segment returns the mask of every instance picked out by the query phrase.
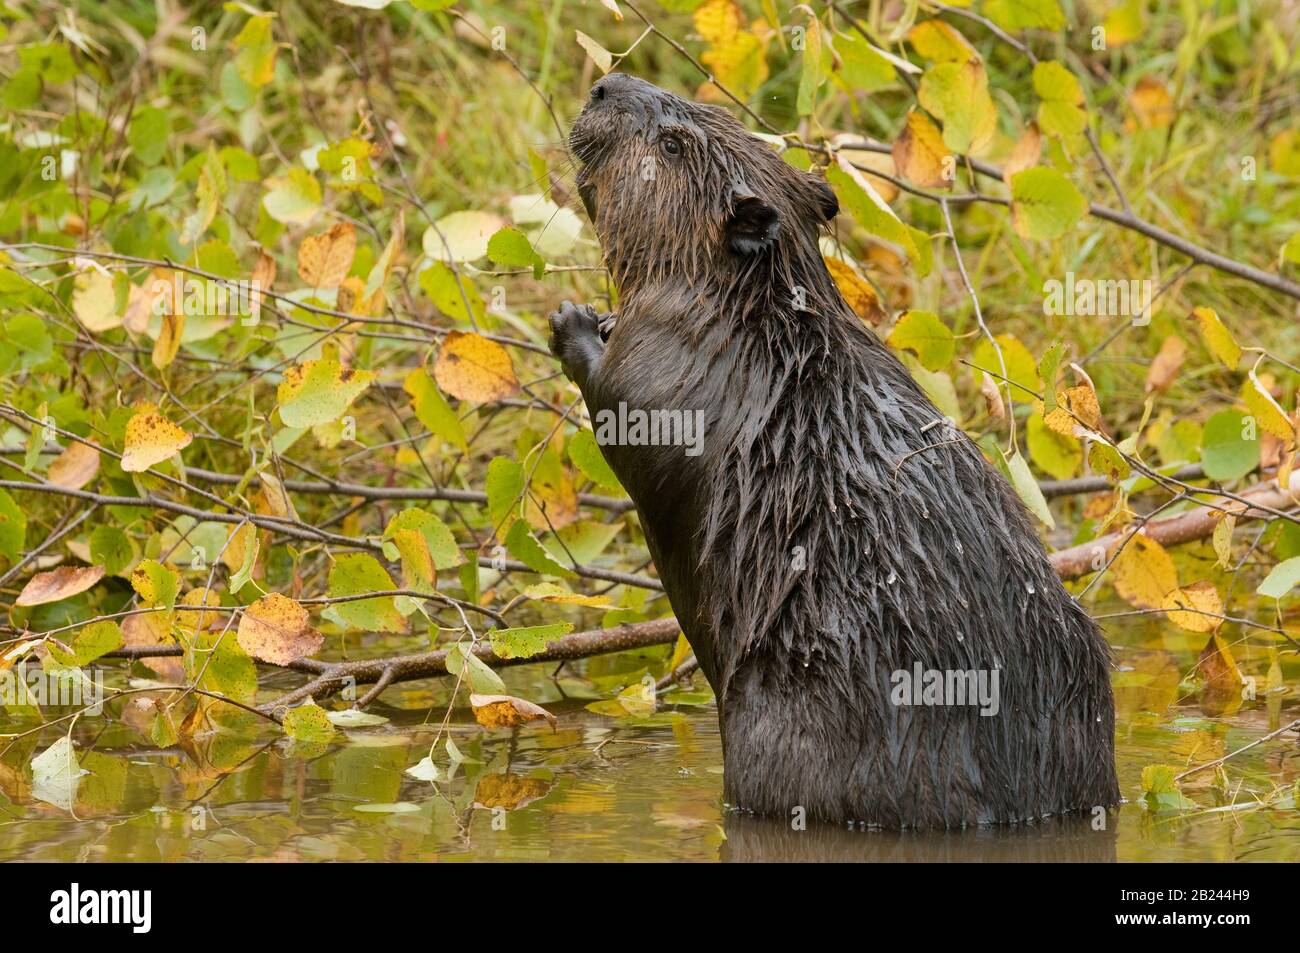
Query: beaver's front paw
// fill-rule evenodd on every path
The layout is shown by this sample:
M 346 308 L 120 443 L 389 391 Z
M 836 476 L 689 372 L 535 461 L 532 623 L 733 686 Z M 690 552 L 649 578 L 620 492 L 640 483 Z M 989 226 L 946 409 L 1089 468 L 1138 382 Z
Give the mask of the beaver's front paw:
M 564 373 L 582 387 L 600 360 L 603 345 L 600 330 L 601 317 L 590 305 L 575 305 L 566 300 L 550 317 L 551 336 L 549 344 L 552 354 L 560 360 Z

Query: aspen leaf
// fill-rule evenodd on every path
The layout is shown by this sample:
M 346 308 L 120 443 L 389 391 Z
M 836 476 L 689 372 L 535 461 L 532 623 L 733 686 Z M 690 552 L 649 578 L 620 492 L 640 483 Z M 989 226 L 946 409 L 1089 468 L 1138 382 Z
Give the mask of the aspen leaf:
M 1049 528 L 1055 528 L 1055 523 L 1045 498 L 1027 463 L 1017 449 L 1009 455 L 1002 453 L 1010 478 L 1011 484 L 1029 511 Z
M 121 648 L 124 643 L 123 632 L 116 622 L 109 620 L 100 620 L 81 628 L 71 642 L 71 653 L 66 653 L 56 646 L 51 645 L 50 650 L 56 661 L 69 666 L 82 667 L 110 652 Z
M 75 749 L 67 735 L 60 737 L 46 750 L 31 761 L 32 783 L 31 795 L 37 799 L 68 811 L 72 810 L 81 776 L 90 773 L 81 767 L 77 760 Z
M 588 479 L 597 484 L 612 488 L 621 488 L 621 484 L 606 460 L 592 431 L 583 429 L 577 432 L 570 438 L 567 448 L 569 458 Z
M 1040 469 L 1055 479 L 1064 480 L 1074 476 L 1083 459 L 1083 449 L 1078 439 L 1073 436 L 1061 434 L 1049 428 L 1040 416 L 1036 414 L 1027 418 L 1027 444 L 1031 458 Z
M 111 276 L 94 267 L 78 274 L 75 279 L 72 300 L 72 309 L 79 322 L 91 333 L 101 333 L 120 326 L 123 321 L 122 315 L 118 313 L 114 283 Z
M 1223 609 L 1221 598 L 1214 584 L 1206 579 L 1185 587 L 1178 588 L 1167 594 L 1162 604 L 1170 620 L 1183 629 L 1194 632 L 1210 632 L 1221 626 Z
M 487 256 L 490 238 L 508 224 L 500 216 L 480 211 L 457 211 L 443 217 L 425 231 L 422 238 L 422 246 L 427 256 L 435 261 L 450 262 L 467 262 L 476 261 Z
M 437 388 L 434 381 L 424 369 L 420 368 L 410 372 L 405 379 L 403 389 L 412 399 L 412 405 L 418 420 L 431 432 L 464 453 L 468 453 L 468 444 L 461 421 Z
M 1295 429 L 1285 410 L 1280 406 L 1257 376 L 1256 372 L 1252 369 L 1243 385 L 1241 391 L 1242 398 L 1261 429 L 1279 438 L 1286 444 L 1293 442 L 1295 437 Z
M 151 361 L 155 367 L 161 369 L 170 365 L 174 360 L 182 342 L 186 320 L 184 309 L 174 309 L 161 315 L 161 327 L 151 355 Z
M 1014 31 L 1025 29 L 1059 30 L 1065 25 L 1065 18 L 1057 0 L 989 0 L 983 6 L 983 13 L 1005 30 Z
M 1003 376 L 1013 383 L 1010 389 L 1012 402 L 1028 403 L 1033 401 L 1042 388 L 1042 381 L 1038 374 L 1037 363 L 1026 346 L 1012 334 L 1002 334 L 995 337 L 998 350 L 986 339 L 981 339 L 975 349 L 972 360 L 977 367 L 975 373 L 977 378 L 985 376 L 979 368 L 984 368 L 996 375 L 995 382 L 1001 388 Z M 1001 361 L 997 351 L 1001 350 Z M 1005 374 L 1002 368 L 1005 363 Z
M 921 56 L 933 62 L 965 62 L 972 58 L 978 58 L 979 54 L 966 38 L 947 22 L 937 19 L 932 19 L 917 23 L 907 32 L 907 40 Z
M 50 571 L 35 574 L 26 584 L 16 600 L 15 605 L 22 606 L 32 606 L 59 601 L 81 593 L 93 587 L 103 576 L 106 570 L 101 566 L 91 566 L 79 567 L 63 566 Z
M 1257 430 L 1248 426 L 1245 415 L 1233 408 L 1215 413 L 1206 423 L 1202 433 L 1201 458 L 1206 476 L 1217 481 L 1227 481 L 1239 478 L 1254 470 L 1260 464 L 1260 440 Z
M 263 182 L 268 191 L 263 198 L 263 207 L 273 219 L 284 224 L 299 225 L 308 224 L 320 209 L 322 195 L 320 183 L 310 172 L 298 166 L 293 166 L 285 177 L 270 178 Z
M 977 58 L 962 62 L 945 62 L 932 67 L 923 74 L 917 94 L 921 107 L 944 123 L 942 140 L 951 151 L 963 155 L 981 151 L 991 140 L 997 128 L 997 111 L 988 89 L 988 78 L 983 65 Z
M 178 453 L 190 444 L 192 438 L 190 434 L 155 411 L 144 411 L 136 414 L 129 420 L 125 430 L 124 452 L 121 461 L 122 470 L 129 473 L 142 472 Z
M 337 346 L 325 345 L 320 358 L 287 370 L 277 389 L 280 418 L 287 427 L 303 428 L 330 423 L 338 419 L 375 378 L 374 372 L 348 369 L 340 363 Z
M 492 644 L 493 653 L 500 658 L 528 658 L 545 651 L 549 642 L 559 638 L 572 631 L 574 624 L 565 622 L 540 625 L 489 630 L 488 635 Z
M 336 731 L 325 710 L 310 702 L 290 709 L 284 713 L 282 725 L 287 736 L 299 741 L 320 743 L 329 741 L 334 738 Z
M 896 349 L 912 351 L 916 355 L 922 366 L 931 371 L 938 371 L 950 362 L 955 352 L 955 339 L 950 329 L 931 311 L 907 311 L 902 314 L 887 339 L 887 343 Z
M 536 704 L 513 696 L 481 694 L 474 693 L 470 697 L 470 703 L 476 720 L 485 727 L 490 728 L 514 727 L 528 722 L 545 719 L 555 728 L 556 724 L 556 717 Z
M 1173 122 L 1174 107 L 1173 98 L 1163 83 L 1152 77 L 1143 77 L 1137 84 L 1129 96 L 1129 104 L 1134 114 L 1132 119 L 1125 122 L 1126 128 L 1165 128 Z
M 580 605 L 588 607 L 608 607 L 612 604 L 607 596 L 588 596 L 574 592 L 554 583 L 540 583 L 526 588 L 522 594 L 527 598 L 551 603 Z
M 1060 237 L 1070 230 L 1087 211 L 1088 203 L 1075 185 L 1058 170 L 1044 167 L 1034 167 L 1016 174 L 1011 180 L 1013 224 L 1017 233 L 1026 238 L 1052 240 Z
M 1279 599 L 1291 592 L 1300 582 L 1300 555 L 1285 560 L 1277 564 L 1255 591 L 1259 594 L 1270 598 Z
M 328 575 L 329 595 L 333 597 L 361 596 L 372 592 L 389 591 L 397 588 L 388 573 L 374 557 L 364 553 L 355 553 L 342 556 L 335 562 Z M 382 596 L 373 598 L 334 603 L 326 610 L 326 614 L 348 628 L 373 631 L 406 632 L 407 621 L 397 609 L 392 596 Z
M 311 626 L 308 611 L 295 601 L 279 593 L 272 592 L 245 608 L 240 620 L 237 636 L 239 644 L 252 657 L 272 664 L 285 665 L 298 659 L 314 655 L 322 646 L 324 637 Z
M 575 39 L 579 46 L 584 50 L 595 65 L 604 73 L 608 73 L 612 67 L 613 63 L 612 54 L 588 35 L 579 30 L 575 30 Z
M 306 284 L 315 288 L 337 288 L 347 276 L 355 256 L 356 242 L 355 228 L 351 222 L 341 222 L 322 233 L 304 238 L 299 248 L 297 259 L 298 274 Z
M 1088 457 L 1090 467 L 1097 473 L 1105 477 L 1114 484 L 1125 479 L 1131 474 L 1131 466 L 1115 447 L 1101 440 L 1094 440 L 1089 447 Z
M 130 575 L 131 584 L 146 607 L 172 609 L 179 593 L 179 578 L 176 573 L 154 560 L 143 560 Z
M 1042 149 L 1042 134 L 1036 122 L 1030 122 L 1014 146 L 1003 168 L 1003 180 L 1008 186 L 1017 173 L 1036 166 L 1040 160 Z
M 906 178 L 924 187 L 937 188 L 948 188 L 951 184 L 955 167 L 955 158 L 945 142 L 942 134 L 924 112 L 913 109 L 907 115 L 905 126 L 894 144 L 892 154 L 898 171 Z
M 827 169 L 826 176 L 842 203 L 865 230 L 902 248 L 913 262 L 919 266 L 922 255 L 912 231 L 902 223 L 863 175 L 850 164 L 843 154 L 838 154 L 836 163 Z
M 1037 123 L 1043 132 L 1052 137 L 1074 136 L 1083 132 L 1087 125 L 1083 93 L 1077 78 L 1067 69 L 1056 61 L 1040 61 L 1034 67 L 1032 80 L 1035 91 L 1041 100 L 1037 115 Z
M 100 454 L 96 449 L 82 442 L 74 441 L 49 465 L 47 476 L 52 484 L 69 489 L 80 489 L 89 483 L 98 472 Z
M 844 261 L 834 258 L 824 258 L 823 260 L 837 287 L 849 306 L 861 319 L 874 326 L 879 326 L 887 316 L 873 287 Z
M 1145 389 L 1147 393 L 1166 391 L 1171 386 L 1183 364 L 1186 353 L 1186 343 L 1176 335 L 1169 335 L 1164 340 L 1158 353 L 1149 368 L 1146 380 Z
M 1192 314 L 1196 317 L 1202 339 L 1212 354 L 1230 369 L 1235 369 L 1240 360 L 1242 352 L 1231 333 L 1213 309 L 1206 307 L 1193 308 Z
M 743 13 L 733 0 L 707 0 L 695 8 L 693 15 L 693 22 L 697 31 L 706 42 L 713 44 L 725 42 L 733 37 L 741 28 Z
M 519 386 L 511 359 L 504 347 L 478 334 L 453 331 L 448 333 L 440 349 L 434 368 L 434 376 L 440 388 L 448 394 L 471 403 L 485 403 L 512 395 L 517 391 Z
M 1222 517 L 1215 527 L 1212 539 L 1213 546 L 1217 556 L 1216 566 L 1227 569 L 1230 564 L 1232 539 L 1236 524 L 1236 516 L 1228 514 Z
M 1139 608 L 1161 608 L 1167 596 L 1178 587 L 1177 569 L 1171 556 L 1159 543 L 1145 535 L 1139 533 L 1117 543 L 1123 548 L 1110 565 L 1116 591 L 1125 601 Z

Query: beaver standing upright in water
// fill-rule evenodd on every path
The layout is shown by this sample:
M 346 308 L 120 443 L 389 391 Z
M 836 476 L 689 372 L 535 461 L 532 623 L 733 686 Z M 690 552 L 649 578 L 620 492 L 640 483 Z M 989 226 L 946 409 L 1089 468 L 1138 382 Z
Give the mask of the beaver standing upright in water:
M 603 453 L 635 502 L 664 589 L 718 701 L 724 752 L 724 798 L 735 809 L 895 828 L 1021 821 L 1117 803 L 1108 649 L 1096 625 L 1061 586 L 1019 500 L 966 436 L 939 433 L 940 415 L 898 360 L 847 306 L 818 253 L 818 230 L 838 213 L 837 199 L 820 177 L 794 169 L 720 107 L 698 104 L 616 72 L 597 81 L 569 139 L 582 168 L 576 181 L 621 295 L 617 318 L 604 341 L 605 320 L 590 307 L 566 304 L 551 317 L 551 348 L 596 417 L 602 411 L 703 411 L 703 454 L 688 456 L 681 447 L 605 444 Z M 985 692 L 976 703 L 931 689 L 959 683 L 963 672 Z

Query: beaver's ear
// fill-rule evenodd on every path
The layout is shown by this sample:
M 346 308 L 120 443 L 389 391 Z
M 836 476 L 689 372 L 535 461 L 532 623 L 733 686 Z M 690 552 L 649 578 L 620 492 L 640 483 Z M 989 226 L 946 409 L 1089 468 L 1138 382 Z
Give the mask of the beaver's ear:
M 748 256 L 762 252 L 770 246 L 777 236 L 779 224 L 779 212 L 754 194 L 742 183 L 734 183 L 731 188 L 731 209 L 726 226 L 727 239 L 730 249 L 737 255 Z
M 813 191 L 820 211 L 825 222 L 832 222 L 839 212 L 839 204 L 837 196 L 825 180 L 817 176 L 811 176 Z

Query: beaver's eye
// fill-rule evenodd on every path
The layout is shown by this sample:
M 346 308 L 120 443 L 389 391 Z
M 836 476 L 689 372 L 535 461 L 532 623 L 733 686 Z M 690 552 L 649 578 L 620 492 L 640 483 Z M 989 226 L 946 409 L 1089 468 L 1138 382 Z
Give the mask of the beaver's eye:
M 667 156 L 675 158 L 680 156 L 683 152 L 683 147 L 681 142 L 672 136 L 661 139 L 661 149 Z

